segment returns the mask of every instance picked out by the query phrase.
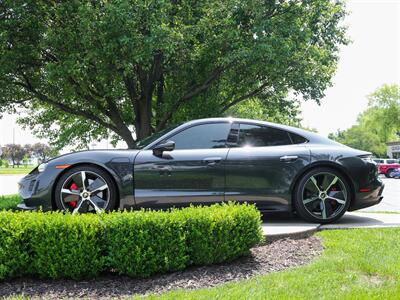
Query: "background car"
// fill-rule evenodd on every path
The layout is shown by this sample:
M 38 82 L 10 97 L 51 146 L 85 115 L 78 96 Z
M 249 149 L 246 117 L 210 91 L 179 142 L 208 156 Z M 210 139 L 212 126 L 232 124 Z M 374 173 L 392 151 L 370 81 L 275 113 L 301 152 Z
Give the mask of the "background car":
M 374 158 L 373 161 L 377 162 L 379 173 L 384 175 L 389 178 L 392 177 L 392 173 L 395 169 L 400 168 L 400 164 L 398 160 L 396 159 L 390 159 Z
M 396 168 L 398 169 L 394 169 L 391 173 L 391 177 L 396 179 L 400 179 L 400 168 Z
M 25 201 L 18 206 L 22 209 L 66 210 L 72 213 L 119 209 L 142 208 L 162 209 L 172 207 L 182 207 L 190 205 L 208 205 L 224 201 L 232 201 L 254 203 L 263 212 L 295 212 L 307 221 L 327 223 L 337 220 L 347 211 L 366 207 L 379 203 L 382 199 L 383 183 L 378 177 L 376 164 L 371 160 L 370 153 L 354 149 L 337 143 L 319 135 L 298 128 L 260 121 L 228 118 L 216 118 L 191 121 L 179 126 L 169 128 L 139 142 L 136 149 L 124 150 L 102 150 L 77 152 L 61 156 L 41 165 L 20 181 L 20 194 Z

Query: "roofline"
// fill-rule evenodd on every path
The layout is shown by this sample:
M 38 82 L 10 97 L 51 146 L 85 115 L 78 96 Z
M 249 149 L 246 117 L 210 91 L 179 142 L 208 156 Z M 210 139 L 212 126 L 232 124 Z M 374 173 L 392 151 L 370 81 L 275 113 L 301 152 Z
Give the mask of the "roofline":
M 343 146 L 342 144 L 338 143 L 316 133 L 312 132 L 296 127 L 269 122 L 251 119 L 247 119 L 230 117 L 221 117 L 217 118 L 209 118 L 197 119 L 186 122 L 181 125 L 176 127 L 175 129 L 168 133 L 168 135 L 172 135 L 179 131 L 183 130 L 184 128 L 193 126 L 193 125 L 206 123 L 227 122 L 233 123 L 235 122 L 248 123 L 258 125 L 263 125 L 268 126 L 287 131 L 297 134 L 307 139 L 309 143 L 339 145 Z M 148 149 L 159 142 L 162 137 L 156 140 L 143 149 Z

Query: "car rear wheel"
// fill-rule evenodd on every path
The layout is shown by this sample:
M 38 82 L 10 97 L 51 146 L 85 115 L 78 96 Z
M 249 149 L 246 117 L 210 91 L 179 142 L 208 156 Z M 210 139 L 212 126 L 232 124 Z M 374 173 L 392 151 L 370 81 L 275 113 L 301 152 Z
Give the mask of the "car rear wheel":
M 107 211 L 115 208 L 116 206 L 117 198 L 116 187 L 110 175 L 100 168 L 91 166 L 80 166 L 67 171 L 58 181 L 55 190 L 55 203 L 58 209 L 66 211 L 69 211 L 74 214 L 79 213 L 99 213 L 103 210 Z
M 345 178 L 340 173 L 333 169 L 329 168 L 316 168 L 306 173 L 300 180 L 296 186 L 295 193 L 294 202 L 296 210 L 301 217 L 308 221 L 325 224 L 333 222 L 342 217 L 349 207 L 351 199 L 350 187 Z

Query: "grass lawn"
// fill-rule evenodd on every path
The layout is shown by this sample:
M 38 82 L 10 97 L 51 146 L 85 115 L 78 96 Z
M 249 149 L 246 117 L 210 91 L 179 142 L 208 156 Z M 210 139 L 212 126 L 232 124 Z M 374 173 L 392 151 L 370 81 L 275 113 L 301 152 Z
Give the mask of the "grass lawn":
M 24 167 L 26 166 L 20 166 L 19 168 L 17 167 L 14 168 L 10 167 L 6 168 L 2 167 L 0 167 L 0 175 L 11 175 L 24 174 L 28 174 L 34 167 L 35 166 L 30 166 Z
M 9 195 L 5 196 L 0 196 L 0 210 L 6 209 L 7 210 L 11 209 L 15 209 L 18 203 L 19 204 L 21 201 L 21 199 L 19 195 Z
M 162 295 L 150 295 L 150 299 L 160 298 L 167 299 L 400 299 L 400 228 L 388 228 L 386 229 L 360 229 L 324 231 L 317 234 L 322 237 L 325 249 L 321 257 L 309 265 L 286 271 L 256 277 L 252 279 L 223 285 L 218 287 L 191 291 L 185 290 L 172 291 Z

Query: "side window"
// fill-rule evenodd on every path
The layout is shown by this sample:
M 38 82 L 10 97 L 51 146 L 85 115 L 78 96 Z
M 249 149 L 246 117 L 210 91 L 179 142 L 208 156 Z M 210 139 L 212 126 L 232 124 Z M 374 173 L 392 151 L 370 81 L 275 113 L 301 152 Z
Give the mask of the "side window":
M 254 125 L 246 124 L 240 124 L 239 141 L 239 146 L 241 147 L 250 146 L 254 147 L 271 146 L 288 145 L 293 144 L 289 136 L 288 132 L 278 129 L 270 127 Z
M 171 140 L 175 142 L 175 149 L 204 149 L 221 148 L 225 148 L 228 135 L 231 127 L 231 123 L 214 123 L 210 124 L 203 124 L 194 126 L 184 130 L 169 138 Z
M 299 144 L 306 143 L 308 140 L 301 136 L 293 133 L 289 133 L 290 136 L 293 143 L 294 144 Z

